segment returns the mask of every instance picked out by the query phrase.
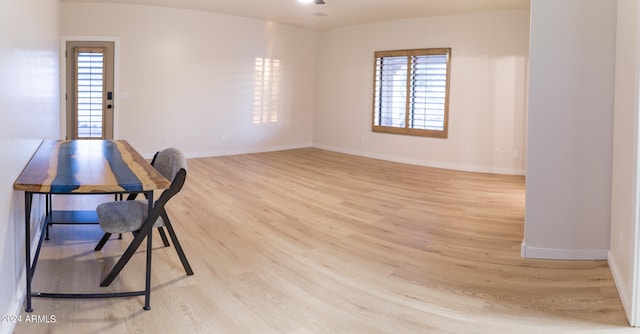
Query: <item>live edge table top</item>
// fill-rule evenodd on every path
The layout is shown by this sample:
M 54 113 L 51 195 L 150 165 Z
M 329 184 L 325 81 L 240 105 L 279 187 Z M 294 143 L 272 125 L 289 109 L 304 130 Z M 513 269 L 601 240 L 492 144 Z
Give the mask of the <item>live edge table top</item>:
M 37 193 L 100 193 L 139 192 L 166 189 L 170 185 L 169 181 L 160 174 L 137 152 L 125 140 L 45 140 L 41 144 L 21 173 L 14 184 L 14 189 Z

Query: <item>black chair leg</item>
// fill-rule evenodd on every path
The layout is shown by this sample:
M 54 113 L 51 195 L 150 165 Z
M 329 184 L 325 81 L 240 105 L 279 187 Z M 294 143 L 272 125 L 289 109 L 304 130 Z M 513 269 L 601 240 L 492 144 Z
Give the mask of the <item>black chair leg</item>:
M 165 212 L 161 214 L 165 223 L 165 227 L 166 227 L 170 237 L 181 261 L 187 275 L 193 275 L 194 273 L 179 242 L 169 219 Z
M 170 245 L 166 235 L 163 228 L 161 227 L 159 227 L 158 230 L 159 233 L 163 242 L 164 247 L 169 247 Z
M 116 264 L 109 273 L 105 277 L 100 284 L 101 287 L 109 286 L 125 266 L 131 258 L 135 253 L 147 235 L 145 226 L 141 230 L 134 234 L 135 236 L 131 243 L 120 258 Z M 146 264 L 149 265 L 149 263 Z
M 96 251 L 97 251 L 101 250 L 106 243 L 108 241 L 112 234 L 110 233 L 105 233 L 99 242 L 94 249 Z

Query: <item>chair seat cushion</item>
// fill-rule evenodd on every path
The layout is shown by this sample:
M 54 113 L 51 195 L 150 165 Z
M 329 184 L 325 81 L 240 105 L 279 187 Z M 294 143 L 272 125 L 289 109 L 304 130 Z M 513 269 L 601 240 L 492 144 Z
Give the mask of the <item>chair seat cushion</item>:
M 148 202 L 145 200 L 127 200 L 123 201 L 116 201 L 99 204 L 96 209 L 100 226 L 105 233 L 121 233 L 134 232 L 139 230 L 147 218 L 148 208 Z M 159 227 L 165 224 L 160 216 L 154 224 L 154 227 Z

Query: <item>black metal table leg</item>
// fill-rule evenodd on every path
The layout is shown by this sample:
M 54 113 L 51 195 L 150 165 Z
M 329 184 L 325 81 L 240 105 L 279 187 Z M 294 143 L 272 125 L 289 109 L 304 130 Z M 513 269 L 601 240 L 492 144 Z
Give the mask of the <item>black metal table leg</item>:
M 30 238 L 31 231 L 30 227 L 31 221 L 31 207 L 33 194 L 25 191 L 25 247 L 26 253 L 25 257 L 26 263 L 26 305 L 25 312 L 33 312 L 31 296 L 32 270 L 31 272 L 31 236 Z
M 147 233 L 147 243 L 146 266 L 146 273 L 145 296 L 145 304 L 143 308 L 145 310 L 150 310 L 151 278 L 151 271 L 152 249 L 152 241 L 153 237 L 152 232 L 155 221 L 152 221 L 153 217 L 153 191 L 150 191 L 144 194 L 148 196 L 148 212 L 146 225 Z

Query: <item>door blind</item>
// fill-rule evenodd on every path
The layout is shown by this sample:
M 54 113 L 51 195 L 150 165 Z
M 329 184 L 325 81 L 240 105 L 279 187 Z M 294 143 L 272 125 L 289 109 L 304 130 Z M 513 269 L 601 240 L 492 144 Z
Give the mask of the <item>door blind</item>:
M 104 83 L 104 48 L 76 48 L 76 55 L 77 64 L 76 73 L 76 86 L 77 96 L 76 100 L 77 108 L 77 118 L 76 122 L 77 138 L 104 138 L 103 133 L 103 129 L 104 115 L 103 111 Z

